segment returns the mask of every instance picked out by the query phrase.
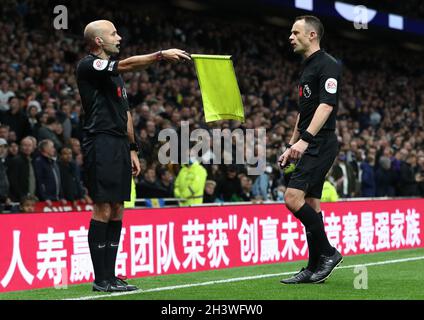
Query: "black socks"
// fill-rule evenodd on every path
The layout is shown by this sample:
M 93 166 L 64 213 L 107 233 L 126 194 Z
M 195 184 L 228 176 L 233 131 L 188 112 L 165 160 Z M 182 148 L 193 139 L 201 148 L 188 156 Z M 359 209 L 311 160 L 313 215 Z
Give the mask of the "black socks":
M 99 283 L 104 280 L 106 280 L 105 269 L 106 242 L 108 223 L 106 223 L 94 220 L 91 220 L 88 235 L 88 241 L 94 272 L 95 282 Z
M 313 241 L 313 237 L 311 232 L 310 232 L 309 228 L 305 228 L 306 236 L 308 245 L 309 255 L 308 260 L 308 264 L 306 268 L 307 269 L 313 272 L 315 271 L 318 263 L 319 255 L 319 249 L 317 246 L 316 242 Z
M 310 260 L 313 260 L 320 255 L 330 256 L 334 253 L 334 249 L 329 242 L 324 228 L 324 223 L 322 219 L 322 215 L 318 214 L 312 207 L 305 203 L 294 215 L 300 220 L 305 227 L 307 236 L 309 251 L 310 249 Z M 312 261 L 309 262 L 313 265 L 310 267 L 314 267 L 317 265 Z
M 122 221 L 111 221 L 108 223 L 107 236 L 106 251 L 105 262 L 105 266 L 106 276 L 108 280 L 115 276 L 115 271 L 116 259 L 118 251 L 119 244 L 122 226 Z
M 305 228 L 309 252 L 308 264 L 306 268 L 311 271 L 315 271 L 317 267 L 320 254 L 320 251 L 318 247 L 316 242 L 313 239 L 312 233 L 310 232 L 309 228 Z M 323 217 L 322 212 L 319 212 L 319 214 L 321 221 L 323 221 Z
M 107 223 L 94 220 L 91 220 L 88 235 L 88 240 L 93 268 L 94 270 L 95 282 L 99 283 L 104 280 L 110 280 L 115 274 L 116 259 L 118 251 L 120 237 L 122 226 L 122 221 L 111 221 Z

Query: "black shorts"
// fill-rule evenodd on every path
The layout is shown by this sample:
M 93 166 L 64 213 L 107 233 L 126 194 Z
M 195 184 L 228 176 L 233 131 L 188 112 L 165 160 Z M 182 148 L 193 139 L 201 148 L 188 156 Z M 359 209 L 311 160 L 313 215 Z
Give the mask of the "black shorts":
M 90 196 L 96 204 L 105 202 L 112 203 L 119 203 L 130 200 L 132 174 L 129 141 L 127 137 L 122 137 L 105 134 L 99 134 L 84 138 L 82 147 L 84 159 L 84 180 Z
M 312 143 L 308 147 L 305 152 L 296 165 L 295 169 L 291 175 L 287 187 L 302 190 L 306 193 L 306 197 L 320 199 L 322 194 L 323 184 L 324 184 L 326 175 L 330 169 L 337 155 L 339 150 L 337 137 L 334 132 L 324 132 L 317 135 Z

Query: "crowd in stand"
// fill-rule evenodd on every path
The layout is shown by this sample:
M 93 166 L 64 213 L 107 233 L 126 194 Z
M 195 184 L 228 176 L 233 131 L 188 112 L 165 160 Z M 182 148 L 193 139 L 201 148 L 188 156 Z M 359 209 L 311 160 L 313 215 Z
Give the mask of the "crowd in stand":
M 35 196 L 42 201 L 91 201 L 83 182 L 83 159 L 81 153 L 83 114 L 74 74 L 77 61 L 87 54 L 81 35 L 85 23 L 100 17 L 114 21 L 124 41 L 121 57 L 158 51 L 163 48 L 177 47 L 192 53 L 232 54 L 245 110 L 245 122 L 223 121 L 211 124 L 205 124 L 200 91 L 194 67 L 191 63 L 171 65 L 163 62 L 142 71 L 124 75 L 136 133 L 141 150 L 140 156 L 143 172 L 136 182 L 137 198 L 172 198 L 176 196 L 174 185 L 182 166 L 176 164 L 161 165 L 158 160 L 158 151 L 162 144 L 157 140 L 160 130 L 170 128 L 179 132 L 182 121 L 189 121 L 190 130 L 219 128 L 240 129 L 265 128 L 267 133 L 266 168 L 261 176 L 249 176 L 244 165 L 202 165 L 207 172 L 202 186 L 203 202 L 228 201 L 283 200 L 285 180 L 276 163 L 284 145 L 289 141 L 296 120 L 297 84 L 300 61 L 291 51 L 288 42 L 289 30 L 267 25 L 234 21 L 226 18 L 205 17 L 199 14 L 151 5 L 138 5 L 136 10 L 122 10 L 124 4 L 103 6 L 81 1 L 69 2 L 69 30 L 54 30 L 51 17 L 44 13 L 54 11 L 43 1 L 13 1 L 1 8 L 0 35 L 0 201 L 4 204 L 21 201 L 22 197 Z M 328 177 L 341 197 L 424 196 L 424 132 L 423 128 L 424 92 L 424 64 L 418 53 L 380 45 L 374 46 L 338 39 L 329 32 L 324 37 L 323 47 L 343 64 L 343 78 L 337 130 L 340 147 L 340 153 Z

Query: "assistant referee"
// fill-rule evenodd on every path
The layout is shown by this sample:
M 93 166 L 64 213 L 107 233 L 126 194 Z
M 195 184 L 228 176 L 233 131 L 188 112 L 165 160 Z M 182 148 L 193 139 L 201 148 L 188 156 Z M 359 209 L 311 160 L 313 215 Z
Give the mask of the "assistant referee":
M 90 53 L 80 61 L 77 67 L 77 82 L 84 112 L 84 128 L 83 148 L 85 180 L 89 193 L 94 202 L 94 208 L 88 234 L 88 240 L 94 271 L 93 291 L 112 292 L 137 290 L 136 286 L 131 285 L 115 276 L 115 267 L 122 225 L 123 211 L 123 202 L 130 200 L 131 175 L 137 176 L 140 172 L 140 165 L 138 157 L 138 148 L 135 140 L 132 120 L 123 79 L 119 74 L 138 71 L 160 60 L 171 61 L 190 60 L 189 54 L 179 49 L 171 49 L 145 55 L 133 56 L 124 60 L 116 61 L 110 58 L 120 53 L 120 42 L 122 38 L 118 34 L 116 28 L 110 21 L 100 20 L 89 23 L 85 28 L 84 37 L 89 47 Z
M 320 20 L 314 16 L 300 16 L 295 19 L 289 39 L 295 53 L 299 54 L 303 57 L 302 68 L 299 85 L 299 111 L 295 127 L 290 142 L 279 159 L 282 168 L 294 161 L 296 166 L 290 178 L 285 195 L 286 206 L 305 226 L 309 251 L 308 266 L 290 278 L 281 280 L 283 284 L 318 283 L 325 281 L 331 274 L 334 268 L 342 262 L 342 256 L 335 248 L 331 246 L 326 235 L 320 207 L 320 201 L 325 177 L 332 165 L 338 152 L 338 142 L 335 133 L 337 108 L 341 74 L 341 67 L 337 61 L 325 51 L 320 49 L 320 41 L 324 33 L 324 29 Z

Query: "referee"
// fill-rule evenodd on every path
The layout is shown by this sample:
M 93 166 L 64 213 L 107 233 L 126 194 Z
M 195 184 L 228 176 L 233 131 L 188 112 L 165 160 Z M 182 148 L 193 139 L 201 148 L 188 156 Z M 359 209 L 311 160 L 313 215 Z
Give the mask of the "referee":
M 123 202 L 130 199 L 131 175 L 137 176 L 140 172 L 140 165 L 138 157 L 138 148 L 135 141 L 133 125 L 123 79 L 120 74 L 128 72 L 138 71 L 160 60 L 172 61 L 185 60 L 190 60 L 190 55 L 180 49 L 171 49 L 145 55 L 135 56 L 119 61 L 111 60 L 112 56 L 119 54 L 121 37 L 119 36 L 115 27 L 110 21 L 101 20 L 92 22 L 85 27 L 84 37 L 89 47 L 90 54 L 80 61 L 77 67 L 77 81 L 85 117 L 84 126 L 83 150 L 85 179 L 89 193 L 94 202 L 94 208 L 88 234 L 88 240 L 94 271 L 93 291 L 112 292 L 137 290 L 136 286 L 131 285 L 115 276 L 115 266 L 122 226 L 123 210 Z
M 333 163 L 338 152 L 338 142 L 335 134 L 337 109 L 341 72 L 341 68 L 335 59 L 320 48 L 320 41 L 324 33 L 324 29 L 320 20 L 314 16 L 300 16 L 295 19 L 289 39 L 295 53 L 300 54 L 303 58 L 302 69 L 299 85 L 299 111 L 292 137 L 284 152 L 279 158 L 280 166 L 284 168 L 289 164 L 295 162 L 296 166 L 290 178 L 285 195 L 286 206 L 305 227 L 309 251 L 309 258 L 308 265 L 292 277 L 280 281 L 285 284 L 312 283 L 319 283 L 325 281 L 330 275 L 335 267 L 341 263 L 343 259 L 341 254 L 335 248 L 331 246 L 326 235 L 320 207 L 320 200 L 326 175 Z

